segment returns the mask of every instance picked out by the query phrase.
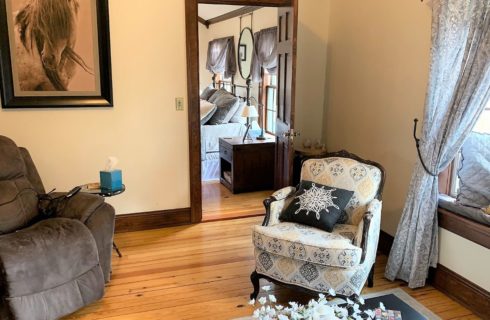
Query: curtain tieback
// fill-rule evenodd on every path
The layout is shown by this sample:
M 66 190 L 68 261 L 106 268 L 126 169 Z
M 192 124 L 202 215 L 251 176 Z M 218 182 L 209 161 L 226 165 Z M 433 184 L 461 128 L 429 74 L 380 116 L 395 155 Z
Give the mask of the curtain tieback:
M 428 169 L 422 157 L 420 150 L 420 139 L 416 137 L 416 132 L 418 120 L 419 119 L 415 118 L 414 121 L 413 137 L 414 137 L 416 144 L 417 151 L 419 159 L 426 173 L 432 176 L 438 176 L 438 174 L 435 174 Z

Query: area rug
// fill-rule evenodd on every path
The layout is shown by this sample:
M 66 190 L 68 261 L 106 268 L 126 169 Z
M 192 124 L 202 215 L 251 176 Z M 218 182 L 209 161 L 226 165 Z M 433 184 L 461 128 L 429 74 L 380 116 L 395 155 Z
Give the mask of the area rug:
M 400 288 L 383 291 L 361 295 L 365 300 L 365 307 L 369 309 L 373 309 L 378 307 L 381 300 L 387 309 L 401 311 L 402 320 L 440 320 L 441 318 L 437 316 Z M 248 320 L 252 319 L 251 317 L 237 318 L 236 320 Z M 337 299 L 330 302 L 332 303 L 337 303 L 341 301 Z

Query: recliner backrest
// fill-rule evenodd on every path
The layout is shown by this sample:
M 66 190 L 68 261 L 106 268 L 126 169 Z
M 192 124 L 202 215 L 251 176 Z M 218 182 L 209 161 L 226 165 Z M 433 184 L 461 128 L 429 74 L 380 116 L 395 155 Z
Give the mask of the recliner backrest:
M 0 234 L 10 233 L 26 226 L 38 215 L 37 205 L 38 201 L 37 192 L 28 178 L 26 166 L 22 155 L 16 144 L 10 139 L 0 135 Z
M 334 156 L 321 159 L 311 159 L 304 162 L 301 171 L 301 180 L 305 180 L 333 187 L 354 191 L 354 195 L 349 202 L 345 210 L 348 216 L 347 224 L 357 225 L 361 221 L 362 217 L 366 210 L 366 206 L 375 198 L 380 198 L 382 188 L 384 180 L 384 172 L 381 167 L 356 160 L 351 158 Z

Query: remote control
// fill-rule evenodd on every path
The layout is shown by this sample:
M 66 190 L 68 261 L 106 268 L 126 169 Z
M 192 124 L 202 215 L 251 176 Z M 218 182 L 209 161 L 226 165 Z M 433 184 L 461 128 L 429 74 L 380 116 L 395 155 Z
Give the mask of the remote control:
M 78 186 L 74 188 L 68 192 L 65 196 L 66 198 L 70 198 L 78 193 L 81 189 L 81 188 L 82 187 Z

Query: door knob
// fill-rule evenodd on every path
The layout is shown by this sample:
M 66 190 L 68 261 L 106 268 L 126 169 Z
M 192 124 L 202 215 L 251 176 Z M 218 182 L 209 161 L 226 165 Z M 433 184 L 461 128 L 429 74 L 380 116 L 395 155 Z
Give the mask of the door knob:
M 288 132 L 284 132 L 284 137 L 290 138 L 289 139 L 291 144 L 293 142 L 295 137 L 300 136 L 300 132 L 294 131 L 294 129 L 290 129 Z
M 294 131 L 294 129 L 289 130 L 288 132 L 284 132 L 283 136 L 286 137 L 294 138 L 295 137 L 300 136 L 300 132 Z

